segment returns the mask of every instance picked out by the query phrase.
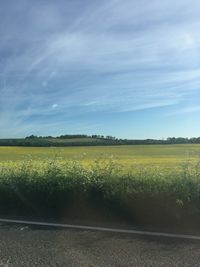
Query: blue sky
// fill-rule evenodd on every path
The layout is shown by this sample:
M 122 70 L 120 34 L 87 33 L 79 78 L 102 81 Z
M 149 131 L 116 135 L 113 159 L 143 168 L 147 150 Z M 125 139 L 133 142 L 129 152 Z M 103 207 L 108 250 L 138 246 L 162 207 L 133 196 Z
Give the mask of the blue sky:
M 21 137 L 32 134 L 43 135 L 58 135 L 68 133 L 105 134 L 129 138 L 165 138 L 169 136 L 200 136 L 200 3 L 196 0 L 165 0 L 100 0 L 53 0 L 19 1 L 1 0 L 0 5 L 0 137 Z

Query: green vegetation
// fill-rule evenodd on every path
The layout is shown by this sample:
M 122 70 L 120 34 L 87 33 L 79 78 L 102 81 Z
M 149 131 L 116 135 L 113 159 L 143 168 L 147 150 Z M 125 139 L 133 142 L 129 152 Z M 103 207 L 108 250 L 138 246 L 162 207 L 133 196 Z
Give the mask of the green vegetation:
M 170 144 L 200 144 L 200 137 L 186 138 L 180 137 L 176 138 L 174 137 L 170 137 L 166 139 L 146 139 L 142 140 L 138 139 L 120 139 L 112 136 L 94 135 L 87 135 L 79 134 L 71 135 L 67 134 L 56 137 L 48 136 L 39 136 L 31 135 L 25 138 L 13 139 L 0 139 L 0 146 L 19 146 L 42 147 L 50 147 L 54 146 L 54 147 L 77 146 L 100 146 L 105 145 L 103 146 L 110 145 L 157 145 L 161 144 L 165 145 Z
M 103 212 L 103 214 L 117 214 L 118 218 L 126 218 L 128 222 L 159 225 L 174 225 L 185 226 L 192 225 L 197 227 L 200 222 L 200 162 L 198 158 L 200 145 L 186 145 L 110 146 L 88 147 L 40 148 L 28 147 L 0 147 L 0 214 L 29 214 L 33 215 L 44 214 L 59 218 L 64 215 L 80 218 L 85 216 L 91 218 L 94 213 Z
M 130 222 L 149 223 L 158 225 L 165 224 L 182 225 L 196 222 L 197 226 L 200 221 L 200 161 L 193 161 L 185 163 L 179 168 L 172 171 L 160 168 L 136 168 L 130 172 L 126 172 L 117 164 L 111 160 L 96 160 L 89 166 L 85 167 L 78 162 L 72 161 L 68 161 L 55 158 L 50 160 L 37 161 L 30 159 L 25 161 L 1 163 L 0 170 L 0 212 L 5 213 L 9 211 L 20 212 L 24 211 L 33 214 L 39 213 L 52 214 L 59 216 L 64 213 L 68 215 L 73 204 L 73 211 L 76 215 L 80 213 L 81 205 L 91 205 L 95 210 L 102 209 L 118 212 L 117 213 L 128 218 Z
M 85 145 L 89 146 L 108 145 L 123 144 L 121 139 L 116 139 L 115 137 L 109 136 L 91 135 L 93 136 L 83 135 L 62 135 L 58 137 L 47 136 L 45 137 L 39 136 L 39 137 L 32 135 L 30 136 L 25 138 L 11 139 L 0 139 L 0 146 L 19 146 L 40 147 L 55 147 L 76 146 L 85 146 Z

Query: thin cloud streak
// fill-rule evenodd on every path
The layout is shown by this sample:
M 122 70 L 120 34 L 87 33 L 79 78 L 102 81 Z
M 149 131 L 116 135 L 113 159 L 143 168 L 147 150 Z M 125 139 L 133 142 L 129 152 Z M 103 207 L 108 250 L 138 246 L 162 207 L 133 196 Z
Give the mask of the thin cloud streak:
M 160 1 L 136 1 L 126 0 L 122 2 L 113 0 L 86 2 L 84 9 L 80 0 L 74 4 L 69 1 L 61 1 L 57 3 L 50 1 L 48 5 L 43 3 L 30 3 L 21 0 L 19 5 L 10 5 L 3 2 L 1 4 L 4 10 L 0 20 L 0 33 L 2 37 L 0 41 L 0 66 L 2 70 L 0 74 L 0 126 L 6 130 L 0 132 L 0 136 L 4 135 L 11 130 L 16 133 L 26 134 L 24 129 L 29 127 L 29 131 L 34 131 L 39 123 L 53 126 L 59 120 L 61 129 L 68 119 L 77 121 L 75 125 L 88 122 L 90 112 L 98 115 L 106 113 L 123 113 L 169 106 L 175 106 L 182 114 L 180 105 L 186 102 L 188 98 L 197 97 L 200 84 L 200 37 L 199 30 L 200 24 L 199 15 L 197 11 L 200 6 L 198 1 L 189 2 L 185 0 L 175 2 L 171 0 L 166 2 Z M 85 114 L 84 122 L 79 117 Z M 26 10 L 25 17 L 20 16 Z M 28 124 L 30 119 L 32 127 Z

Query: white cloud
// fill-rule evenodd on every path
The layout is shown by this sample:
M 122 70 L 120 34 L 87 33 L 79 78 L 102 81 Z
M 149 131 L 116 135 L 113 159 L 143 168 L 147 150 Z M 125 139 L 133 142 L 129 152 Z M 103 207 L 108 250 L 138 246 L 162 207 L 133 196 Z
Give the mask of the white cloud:
M 183 108 L 180 108 L 180 109 L 173 112 L 168 115 L 184 114 L 191 113 L 199 112 L 200 110 L 200 106 L 187 106 Z
M 62 11 L 71 8 L 67 3 L 51 5 L 38 4 L 28 10 L 25 17 L 21 17 L 21 25 L 18 18 L 17 8 L 14 4 L 7 10 L 13 14 L 5 25 L 8 25 L 6 29 L 0 30 L 1 37 L 0 44 L 0 67 L 7 82 L 7 87 L 0 88 L 0 124 L 9 129 L 14 124 L 22 128 L 27 124 L 27 120 L 42 120 L 45 124 L 49 114 L 70 116 L 69 114 L 81 114 L 93 111 L 99 112 L 103 111 L 120 112 L 137 110 L 178 104 L 199 90 L 200 82 L 200 36 L 199 31 L 200 23 L 198 11 L 200 6 L 199 1 L 162 1 L 154 0 L 150 2 L 146 0 L 138 1 L 127 0 L 119 1 L 109 0 L 111 1 L 95 1 L 83 10 L 78 5 L 73 10 L 73 16 L 67 15 Z M 0 22 L 5 18 L 2 12 Z M 51 117 L 52 124 L 57 120 Z
M 56 109 L 58 106 L 58 104 L 53 104 L 52 107 L 54 109 Z

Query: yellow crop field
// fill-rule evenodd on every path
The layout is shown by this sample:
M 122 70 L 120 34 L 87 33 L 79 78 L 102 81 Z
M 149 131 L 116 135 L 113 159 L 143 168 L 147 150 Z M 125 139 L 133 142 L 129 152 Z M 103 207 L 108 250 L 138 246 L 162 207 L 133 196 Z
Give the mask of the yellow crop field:
M 95 159 L 107 159 L 112 158 L 121 165 L 129 167 L 137 165 L 138 166 L 156 166 L 169 168 L 179 165 L 184 161 L 190 159 L 198 157 L 200 153 L 200 145 L 196 144 L 187 144 L 183 145 L 132 145 L 110 146 L 95 146 L 67 147 L 0 147 L 0 162 L 11 161 L 19 161 L 24 160 L 30 157 L 35 160 L 50 159 L 55 157 L 60 158 L 64 160 L 74 160 L 79 161 L 84 164 L 89 164 Z

